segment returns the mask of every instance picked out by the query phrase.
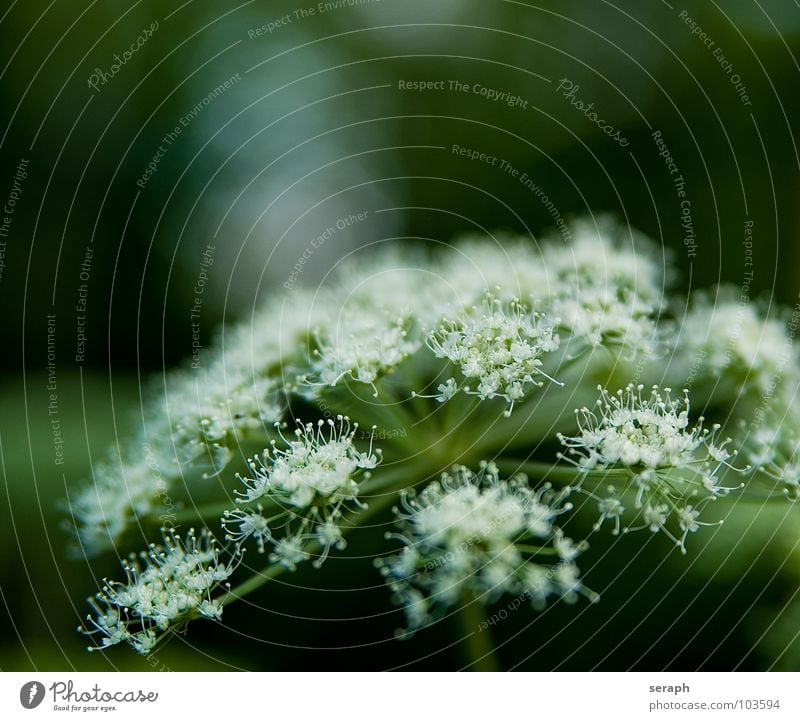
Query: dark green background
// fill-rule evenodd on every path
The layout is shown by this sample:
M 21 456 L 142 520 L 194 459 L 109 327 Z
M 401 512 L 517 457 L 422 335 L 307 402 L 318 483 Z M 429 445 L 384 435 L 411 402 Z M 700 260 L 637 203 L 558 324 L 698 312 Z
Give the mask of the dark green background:
M 677 297 L 694 288 L 744 279 L 744 222 L 754 222 L 753 295 L 792 306 L 797 302 L 800 80 L 800 10 L 794 2 L 544 2 L 383 0 L 298 19 L 293 12 L 311 2 L 9 2 L 0 9 L 0 201 L 9 195 L 19 159 L 30 160 L 10 229 L 0 287 L 3 349 L 0 355 L 0 439 L 2 446 L 0 665 L 3 669 L 150 668 L 122 648 L 105 656 L 85 654 L 75 628 L 95 579 L 118 568 L 115 558 L 68 561 L 57 503 L 109 444 L 124 437 L 150 378 L 190 356 L 192 291 L 206 245 L 215 244 L 215 261 L 203 303 L 200 331 L 204 342 L 280 284 L 312 238 L 347 214 L 368 211 L 368 220 L 338 234 L 305 267 L 301 281 L 314 283 L 353 248 L 388 238 L 443 242 L 460 233 L 502 228 L 538 236 L 553 225 L 553 215 L 531 192 L 501 170 L 452 154 L 453 143 L 503 157 L 542 186 L 562 217 L 609 210 L 675 251 Z M 586 575 L 604 601 L 592 609 L 557 606 L 540 617 L 520 609 L 496 630 L 503 662 L 527 668 L 797 668 L 800 607 L 794 600 L 800 569 L 797 514 L 783 505 L 768 509 L 740 507 L 739 518 L 689 559 L 667 554 L 668 544 L 627 540 Z M 306 592 L 275 584 L 263 613 L 245 605 L 225 616 L 233 630 L 200 624 L 158 654 L 167 668 L 385 668 L 407 663 L 430 668 L 458 668 L 462 658 L 445 622 L 403 644 L 386 641 L 400 620 L 370 565 L 341 560 L 291 578 L 293 583 L 324 587 L 376 586 L 368 591 Z M 692 261 L 683 250 L 680 207 L 651 134 L 660 129 L 685 180 L 699 252 Z M 47 314 L 56 314 L 56 368 L 66 464 L 56 467 L 47 406 Z M 518 94 L 528 106 L 514 109 L 470 93 L 400 91 L 399 80 L 457 80 Z M 143 189 L 135 185 L 167 133 L 221 83 L 239 73 L 242 79 L 210 102 L 178 136 Z M 555 90 L 561 77 L 581 86 L 577 95 L 630 141 L 621 149 Z M 87 246 L 94 248 L 86 310 L 86 360 L 75 362 L 79 274 Z M 683 9 L 705 30 L 746 84 L 752 106 L 743 105 L 728 75 L 679 15 Z M 97 67 L 106 70 L 153 20 L 160 27 L 98 93 L 86 82 Z M 293 20 L 272 33 L 250 38 L 249 32 L 290 12 Z M 380 614 L 357 622 L 302 620 Z

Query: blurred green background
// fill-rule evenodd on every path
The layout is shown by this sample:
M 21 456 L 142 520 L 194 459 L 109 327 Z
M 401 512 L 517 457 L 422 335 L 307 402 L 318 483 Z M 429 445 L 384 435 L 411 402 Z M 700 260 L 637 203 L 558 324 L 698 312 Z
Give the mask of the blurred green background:
M 263 611 L 247 603 L 225 617 L 226 628 L 200 623 L 146 662 L 123 649 L 90 656 L 75 629 L 97 577 L 117 573 L 118 559 L 67 560 L 59 504 L 67 486 L 87 477 L 92 460 L 125 436 L 149 382 L 191 355 L 194 329 L 206 345 L 224 324 L 247 316 L 258 299 L 282 286 L 309 242 L 338 220 L 365 211 L 368 218 L 337 233 L 305 266 L 298 282 L 315 283 L 349 252 L 376 241 L 436 243 L 463 233 L 503 228 L 537 237 L 563 217 L 609 210 L 675 252 L 678 295 L 722 281 L 748 286 L 753 298 L 794 306 L 800 291 L 798 120 L 800 116 L 800 10 L 794 1 L 644 2 L 445 0 L 186 2 L 47 2 L 11 0 L 0 9 L 0 201 L 10 208 L 0 220 L 3 351 L 0 357 L 0 462 L 2 473 L 0 584 L 0 669 L 142 669 L 454 668 L 463 662 L 444 622 L 401 644 L 390 639 L 400 620 L 371 566 L 344 559 L 298 573 L 291 583 L 321 589 L 303 593 L 277 582 Z M 521 609 L 495 630 L 505 666 L 533 669 L 800 669 L 799 514 L 791 505 L 739 505 L 732 521 L 688 559 L 666 552 L 668 546 L 621 539 L 608 557 L 597 543 L 587 557 L 587 584 L 603 594 L 603 602 L 592 608 L 556 606 L 540 616 Z M 190 317 L 204 252 L 213 247 L 199 319 Z M 507 161 L 518 173 L 453 152 L 455 145 Z M 747 266 L 745 226 L 752 221 L 753 264 Z M 660 153 L 666 146 L 678 171 L 672 174 Z M 413 82 L 433 83 L 429 90 L 406 89 Z M 519 180 L 525 172 L 540 194 Z M 678 174 L 687 195 L 675 193 Z

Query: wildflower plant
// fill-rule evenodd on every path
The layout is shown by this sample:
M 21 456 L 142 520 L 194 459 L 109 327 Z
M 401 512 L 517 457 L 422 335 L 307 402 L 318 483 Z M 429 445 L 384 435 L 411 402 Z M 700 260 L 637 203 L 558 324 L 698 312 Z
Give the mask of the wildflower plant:
M 573 508 L 547 482 L 537 490 L 532 489 L 523 474 L 501 481 L 496 465 L 483 464 L 477 473 L 459 465 L 417 494 L 405 491 L 401 497 L 401 510 L 396 510 L 400 531 L 387 536 L 403 543 L 402 551 L 388 558 L 375 561 L 406 611 L 409 630 L 424 626 L 462 598 L 477 598 L 488 603 L 505 593 L 528 596 L 535 607 L 540 608 L 550 596 L 575 601 L 579 591 L 594 599 L 594 594 L 583 587 L 574 561 L 583 549 L 583 544 L 574 544 L 555 524 L 558 517 Z
M 366 481 L 379 461 L 380 451 L 373 453 L 371 445 L 365 452 L 359 452 L 352 441 L 358 430 L 358 423 L 351 425 L 348 418 L 339 415 L 336 420 L 320 420 L 315 424 L 301 424 L 295 431 L 292 441 L 281 434 L 284 448 L 279 449 L 273 440 L 271 448 L 249 461 L 252 478 L 239 478 L 245 486 L 237 500 L 243 507 L 223 513 L 223 526 L 228 530 L 227 538 L 239 545 L 252 536 L 262 554 L 268 542 L 275 544 L 270 559 L 293 570 L 297 562 L 304 559 L 303 545 L 307 541 L 316 541 L 322 549 L 322 555 L 313 563 L 320 566 L 333 546 L 340 551 L 346 544 L 339 526 L 345 509 L 351 507 L 366 508 L 358 499 L 358 474 Z M 263 501 L 267 502 L 271 517 L 265 518 Z M 283 531 L 276 541 L 273 532 L 276 525 Z
M 138 555 L 133 555 L 123 564 L 127 577 L 125 582 L 105 581 L 102 589 L 90 602 L 95 614 L 87 616 L 87 625 L 79 629 L 91 636 L 99 636 L 99 644 L 89 650 L 100 650 L 124 641 L 144 656 L 149 654 L 164 633 L 179 629 L 192 618 L 199 617 L 218 620 L 222 617 L 222 605 L 215 593 L 235 570 L 236 554 L 230 563 L 221 562 L 216 541 L 206 529 L 198 536 L 191 529 L 184 540 L 173 531 L 163 531 L 164 545 L 153 544 Z
M 726 451 L 730 439 L 718 441 L 720 425 L 705 430 L 702 417 L 690 428 L 690 396 L 686 390 L 683 399 L 672 399 L 671 389 L 653 386 L 649 395 L 643 396 L 643 385 L 630 385 L 613 395 L 599 386 L 600 397 L 594 407 L 576 410 L 579 433 L 575 436 L 557 435 L 568 452 L 560 458 L 572 461 L 583 475 L 575 486 L 597 502 L 600 515 L 595 531 L 607 520 L 614 520 L 614 534 L 620 533 L 620 520 L 625 511 L 626 495 L 633 495 L 632 504 L 642 525 L 625 525 L 624 532 L 646 528 L 653 532 L 662 531 L 686 553 L 685 543 L 688 533 L 697 531 L 701 523 L 697 520 L 703 505 L 736 489 L 720 485 L 720 473 L 725 470 L 740 471 L 730 462 L 739 451 Z M 609 484 L 604 495 L 599 496 L 583 487 L 583 481 L 593 472 L 620 468 L 624 472 L 615 484 Z M 668 529 L 668 518 L 680 529 L 678 538 Z
M 781 499 L 798 497 L 800 422 L 792 404 L 800 382 L 795 343 L 786 326 L 753 305 L 741 306 L 725 291 L 695 295 L 686 307 L 668 297 L 671 261 L 653 242 L 606 218 L 574 221 L 567 237 L 467 239 L 434 252 L 388 249 L 348 262 L 328 285 L 272 299 L 244 325 L 227 331 L 203 368 L 176 370 L 155 392 L 129 442 L 95 466 L 90 480 L 75 485 L 66 503 L 75 550 L 89 556 L 132 543 L 134 531 L 164 539 L 123 564 L 124 580 L 104 580 L 90 602 L 92 612 L 83 627 L 99 650 L 124 642 L 144 654 L 197 619 L 235 623 L 237 601 L 250 594 L 266 593 L 275 577 L 330 562 L 358 529 L 394 599 L 405 611 L 405 630 L 417 632 L 462 608 L 491 606 L 505 595 L 527 598 L 533 614 L 549 603 L 597 601 L 603 578 L 583 577 L 596 533 L 665 537 L 664 551 L 691 552 L 693 535 L 725 516 L 725 499 L 751 493 Z M 245 549 L 254 550 L 258 565 L 240 563 Z M 181 535 L 174 525 L 202 527 Z
M 447 379 L 435 397 L 441 402 L 448 400 L 459 390 L 486 400 L 498 397 L 503 399 L 510 405 L 505 415 L 510 416 L 514 403 L 523 398 L 531 385 L 543 385 L 545 379 L 552 381 L 542 370 L 541 355 L 556 350 L 559 345 L 559 338 L 552 326 L 542 315 L 527 307 L 515 298 L 505 304 L 488 293 L 483 306 L 473 306 L 463 310 L 456 320 L 447 319 L 440 327 L 429 335 L 426 342 L 436 358 L 449 360 L 460 372 L 461 385 L 455 378 Z M 467 385 L 471 380 L 474 386 Z

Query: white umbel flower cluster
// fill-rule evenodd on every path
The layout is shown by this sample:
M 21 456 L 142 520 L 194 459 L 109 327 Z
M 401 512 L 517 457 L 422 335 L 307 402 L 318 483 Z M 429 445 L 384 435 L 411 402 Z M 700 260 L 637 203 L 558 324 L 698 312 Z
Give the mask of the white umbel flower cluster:
M 790 399 L 781 399 L 775 406 L 782 409 L 782 413 L 772 413 L 753 431 L 747 437 L 748 459 L 756 471 L 756 475 L 779 489 L 789 498 L 796 501 L 800 499 L 800 414 L 794 392 Z
M 661 341 L 656 329 L 656 321 L 662 309 L 664 291 L 670 280 L 653 242 L 604 215 L 590 220 L 574 220 L 569 227 L 569 243 L 558 235 L 546 238 L 542 243 L 505 236 L 497 237 L 495 243 L 473 240 L 462 243 L 455 258 L 448 261 L 446 276 L 465 309 L 478 302 L 488 289 L 506 303 L 516 298 L 558 320 L 558 331 L 570 341 L 575 352 L 605 345 L 616 349 L 623 347 L 633 356 L 652 353 Z
M 608 471 L 625 470 L 619 485 L 609 485 L 606 496 L 599 496 L 581 484 L 581 490 L 590 494 L 598 503 L 600 518 L 596 527 L 608 519 L 613 520 L 618 534 L 629 494 L 634 494 L 633 506 L 642 525 L 629 525 L 623 530 L 630 531 L 646 528 L 654 532 L 662 531 L 684 551 L 687 534 L 696 531 L 701 524 L 697 520 L 702 506 L 733 489 L 719 485 L 723 470 L 737 471 L 730 462 L 737 452 L 725 450 L 729 440 L 717 442 L 719 426 L 704 430 L 702 417 L 695 426 L 690 426 L 690 404 L 687 390 L 681 400 L 672 398 L 670 388 L 652 387 L 649 396 L 643 396 L 643 385 L 630 385 L 613 395 L 599 386 L 600 396 L 595 407 L 576 410 L 579 432 L 576 436 L 558 435 L 568 454 L 559 456 L 571 461 L 583 472 L 604 479 L 613 477 Z M 668 529 L 667 520 L 674 518 L 680 532 L 678 536 Z
M 183 540 L 173 531 L 164 531 L 164 545 L 151 544 L 148 550 L 130 558 L 123 566 L 127 576 L 126 582 L 106 581 L 100 593 L 88 600 L 95 614 L 87 616 L 87 626 L 81 630 L 88 634 L 100 636 L 99 644 L 89 650 L 100 650 L 119 643 L 127 643 L 141 654 L 148 655 L 165 634 L 180 630 L 193 618 L 202 617 L 219 621 L 222 614 L 222 604 L 212 595 L 230 576 L 235 568 L 236 560 L 231 564 L 220 563 L 220 552 L 213 537 L 204 528 L 199 537 L 191 529 Z
M 232 354 L 226 354 L 198 376 L 186 371 L 172 379 L 164 399 L 164 414 L 172 420 L 168 435 L 174 441 L 178 464 L 185 469 L 195 464 L 209 475 L 216 474 L 228 465 L 238 444 L 251 435 L 263 436 L 266 429 L 270 429 L 282 413 L 277 384 L 273 378 L 257 373 L 244 357 L 238 359 Z
M 523 238 L 502 234 L 491 238 L 467 236 L 461 239 L 442 261 L 438 270 L 445 281 L 449 294 L 441 296 L 454 310 L 468 308 L 481 303 L 489 290 L 504 303 L 520 298 L 527 305 L 542 303 L 555 295 L 557 278 L 545 263 L 539 246 L 533 238 Z M 557 249 L 556 242 L 547 243 Z M 432 319 L 435 323 L 439 318 L 435 315 Z
M 136 517 L 144 516 L 154 508 L 158 491 L 152 469 L 144 456 L 126 461 L 112 457 L 94 464 L 91 483 L 86 483 L 73 494 L 66 504 L 77 536 L 77 546 L 84 553 L 91 554 L 108 547 L 127 530 Z
M 346 316 L 334 330 L 319 331 L 317 335 L 318 348 L 314 352 L 315 359 L 312 363 L 312 378 L 317 378 L 319 386 L 335 386 L 347 378 L 373 387 L 381 374 L 390 372 L 419 348 L 419 342 L 410 338 L 408 331 L 411 321 L 407 316 L 377 312 L 373 311 Z
M 251 437 L 261 439 L 283 412 L 276 380 L 254 367 L 249 349 L 242 347 L 217 359 L 196 374 L 186 370 L 175 371 L 164 380 L 165 390 L 145 411 L 143 428 L 126 443 L 121 464 L 118 455 L 94 466 L 92 482 L 85 484 L 72 494 L 68 504 L 82 553 L 93 554 L 111 547 L 129 527 L 132 520 L 158 510 L 168 498 L 176 479 L 190 477 L 199 473 L 208 476 L 218 474 L 228 465 L 237 449 Z M 268 358 L 260 357 L 259 363 L 270 363 Z
M 533 310 L 526 308 L 517 298 L 505 303 L 489 294 L 483 306 L 474 306 L 465 310 L 459 318 L 445 321 L 439 329 L 430 335 L 427 342 L 436 357 L 447 359 L 458 368 L 466 384 L 460 387 L 463 392 L 476 395 L 483 400 L 499 397 L 505 399 L 508 404 L 507 416 L 513 409 L 514 403 L 522 399 L 529 387 L 543 384 L 542 378 L 551 380 L 543 370 L 541 356 L 559 348 L 559 338 L 554 332 L 552 323 Z M 459 387 L 455 378 L 449 378 L 438 392 L 437 399 L 443 402 L 450 399 Z
M 687 537 L 702 526 L 705 506 L 737 487 L 725 478 L 741 473 L 719 427 L 691 417 L 688 392 L 675 398 L 666 386 L 691 387 L 693 404 L 724 420 L 727 429 L 747 425 L 738 445 L 755 467 L 754 475 L 793 498 L 800 497 L 800 415 L 792 410 L 800 382 L 800 355 L 793 340 L 800 325 L 800 309 L 786 326 L 738 294 L 696 295 L 688 308 L 663 299 L 671 277 L 667 256 L 652 243 L 613 221 L 593 218 L 564 225 L 555 237 L 493 236 L 440 246 L 434 251 L 386 248 L 348 260 L 317 290 L 297 288 L 271 300 L 244 324 L 226 329 L 214 348 L 203 349 L 202 362 L 165 376 L 156 398 L 145 406 L 141 423 L 69 498 L 70 517 L 83 553 L 113 548 L 129 529 L 165 526 L 164 513 L 219 519 L 234 550 L 233 562 L 250 541 L 270 564 L 225 597 L 225 603 L 309 559 L 317 566 L 345 543 L 346 532 L 402 498 L 398 519 L 403 548 L 379 562 L 382 571 L 407 613 L 409 629 L 420 628 L 461 603 L 488 603 L 509 592 L 540 606 L 551 598 L 595 597 L 582 586 L 575 560 L 588 544 L 569 540 L 557 520 L 581 493 L 574 515 L 619 533 L 645 529 L 666 535 L 685 552 Z M 172 533 L 127 565 L 128 583 L 107 582 L 93 603 L 90 631 L 99 636 L 98 649 L 125 642 L 146 654 L 161 637 L 197 617 L 219 618 L 221 603 L 213 593 L 232 573 L 206 532 L 181 539 Z M 227 471 L 241 470 L 235 503 L 219 489 Z M 477 465 L 484 458 L 531 475 L 501 479 L 494 464 Z M 417 487 L 455 463 L 462 464 L 416 495 Z M 540 454 L 561 441 L 565 464 Z M 293 435 L 283 430 L 293 412 L 312 422 L 299 423 Z
M 470 240 L 432 259 L 415 253 L 404 258 L 395 251 L 347 273 L 325 294 L 322 304 L 332 310 L 320 316 L 306 370 L 300 372 L 297 381 L 314 395 L 348 380 L 369 384 L 378 397 L 378 381 L 427 349 L 440 359 L 454 363 L 464 379 L 448 375 L 434 394 L 426 396 L 421 388 L 414 389 L 418 395 L 447 401 L 458 391 L 470 392 L 482 399 L 505 398 L 509 410 L 549 376 L 542 370 L 542 357 L 558 348 L 560 334 L 567 337 L 571 354 L 605 347 L 613 360 L 622 351 L 625 360 L 651 356 L 661 343 L 655 323 L 662 307 L 663 271 L 654 258 L 649 243 L 606 218 L 595 223 L 576 221 L 572 246 L 551 238 L 538 247 L 535 241 L 504 238 L 505 249 Z
M 651 242 L 608 218 L 601 217 L 593 221 L 577 219 L 570 228 L 574 240 L 568 245 L 545 244 L 543 251 L 543 263 L 552 274 L 554 291 L 552 301 L 553 314 L 559 318 L 561 331 L 570 338 L 573 352 L 602 347 L 622 349 L 629 358 L 653 355 L 661 342 L 656 329 L 656 319 L 663 305 L 662 297 L 667 280 Z
M 317 396 L 329 388 L 351 381 L 368 385 L 377 393 L 375 384 L 419 350 L 424 337 L 423 327 L 436 320 L 444 305 L 445 287 L 438 280 L 428 258 L 416 253 L 401 254 L 390 249 L 365 261 L 355 261 L 345 267 L 331 287 L 323 290 L 317 301 L 318 310 L 313 333 L 313 343 L 308 354 L 308 367 L 299 374 L 299 387 L 305 387 L 310 395 Z
M 799 366 L 798 351 L 787 331 L 783 318 L 765 317 L 759 310 L 758 304 L 751 302 L 733 289 L 724 287 L 713 293 L 699 292 L 694 295 L 690 308 L 681 322 L 677 342 L 678 365 L 698 368 L 699 380 L 712 380 L 716 398 L 755 391 L 754 395 L 768 392 L 788 369 Z
M 572 506 L 561 503 L 559 495 L 547 484 L 538 490 L 531 490 L 524 475 L 502 481 L 494 464 L 484 464 L 477 474 L 459 465 L 416 495 L 404 494 L 398 516 L 399 533 L 389 535 L 405 544 L 400 553 L 375 562 L 405 609 L 410 631 L 426 625 L 460 601 L 490 602 L 507 593 L 528 597 L 535 607 L 541 607 L 551 595 L 575 601 L 579 592 L 595 598 L 580 582 L 574 560 L 585 546 L 572 543 L 555 525 L 556 518 Z
M 345 542 L 340 526 L 344 511 L 353 506 L 363 507 L 358 498 L 359 482 L 367 479 L 380 460 L 381 450 L 372 448 L 372 432 L 368 449 L 361 453 L 353 443 L 359 427 L 343 415 L 313 424 L 299 423 L 292 440 L 281 436 L 285 448 L 279 448 L 273 440 L 272 447 L 250 461 L 252 477 L 239 477 L 245 487 L 238 501 L 243 507 L 225 512 L 224 521 L 228 539 L 240 544 L 251 538 L 256 542 L 259 552 L 264 553 L 268 544 L 272 547 L 271 559 L 292 569 L 310 554 L 303 550 L 307 542 L 315 542 L 322 550 L 314 563 L 319 566 L 326 558 L 331 548 L 344 549 Z
M 639 252 L 627 229 L 602 219 L 599 224 L 577 221 L 571 229 L 572 245 L 553 238 L 539 245 L 532 239 L 501 238 L 508 250 L 473 240 L 435 255 L 390 250 L 346 265 L 332 284 L 317 292 L 295 289 L 289 303 L 276 297 L 244 324 L 227 331 L 214 348 L 205 349 L 201 368 L 182 369 L 163 378 L 161 392 L 144 411 L 142 428 L 116 454 L 124 458 L 125 471 L 116 462 L 97 469 L 93 483 L 81 486 L 69 499 L 83 552 L 95 553 L 111 547 L 136 517 L 157 512 L 159 503 L 176 487 L 175 480 L 222 473 L 236 457 L 262 449 L 274 423 L 283 419 L 287 396 L 294 393 L 317 400 L 349 383 L 366 385 L 378 396 L 382 381 L 413 363 L 424 371 L 407 393 L 447 401 L 461 390 L 481 400 L 504 399 L 507 414 L 556 371 L 546 364 L 562 339 L 572 351 L 607 346 L 612 362 L 622 347 L 632 356 L 648 352 L 653 340 L 653 322 L 660 308 L 661 276 L 651 253 Z M 143 447 L 150 448 L 150 457 L 143 460 Z

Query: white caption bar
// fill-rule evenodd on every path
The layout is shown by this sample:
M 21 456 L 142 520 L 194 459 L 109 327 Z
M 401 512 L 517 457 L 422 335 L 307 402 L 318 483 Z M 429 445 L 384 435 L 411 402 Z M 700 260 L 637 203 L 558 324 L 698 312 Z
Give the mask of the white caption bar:
M 664 718 L 753 719 L 800 719 L 800 678 L 793 674 L 715 673 L 656 673 L 400 674 L 354 673 L 329 674 L 121 673 L 72 674 L 56 673 L 5 673 L 0 676 L 0 717 L 4 719 L 66 718 L 80 715 L 84 718 L 167 718 L 177 713 L 179 718 L 233 718 L 232 714 L 256 714 L 264 718 L 324 718 L 328 721 L 374 721 L 378 714 L 381 721 L 409 721 L 409 714 L 422 719 L 455 718 L 461 721 L 483 721 L 512 712 L 526 718 L 613 718 L 620 721 Z

